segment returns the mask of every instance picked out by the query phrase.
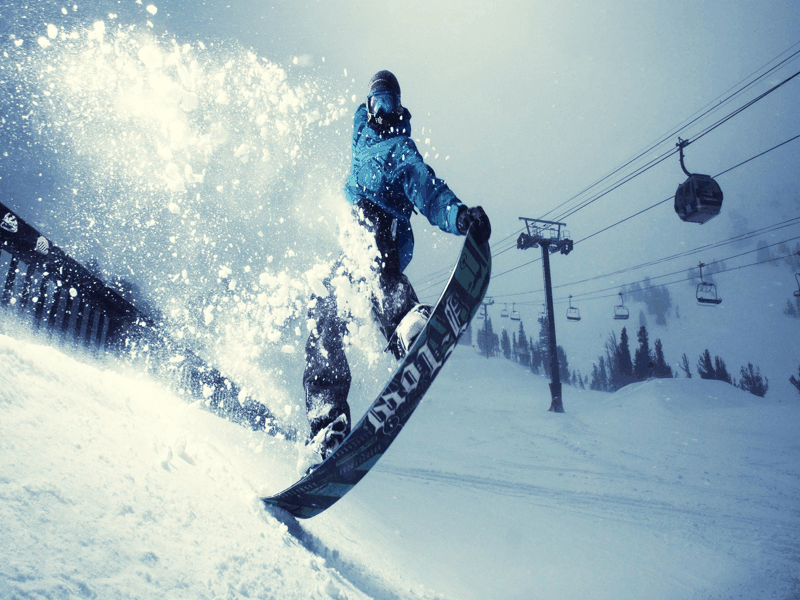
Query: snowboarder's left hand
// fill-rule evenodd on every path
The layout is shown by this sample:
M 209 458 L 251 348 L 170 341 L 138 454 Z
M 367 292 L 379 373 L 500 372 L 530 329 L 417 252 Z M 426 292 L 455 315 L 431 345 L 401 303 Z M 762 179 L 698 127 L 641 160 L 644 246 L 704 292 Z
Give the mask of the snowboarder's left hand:
M 460 232 L 465 235 L 471 226 L 473 227 L 473 234 L 477 243 L 482 244 L 489 240 L 491 233 L 491 227 L 489 219 L 482 207 L 478 206 L 469 208 L 465 206 L 461 206 L 457 218 L 457 227 Z

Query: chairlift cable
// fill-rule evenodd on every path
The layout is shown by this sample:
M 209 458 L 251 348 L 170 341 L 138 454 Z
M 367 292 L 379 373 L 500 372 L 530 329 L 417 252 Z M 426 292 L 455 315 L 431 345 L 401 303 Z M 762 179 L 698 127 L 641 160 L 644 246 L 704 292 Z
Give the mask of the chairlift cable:
M 772 258 L 732 267 L 713 273 L 714 276 L 733 271 L 760 265 L 786 259 L 785 255 Z M 688 281 L 685 277 L 677 280 L 640 288 L 640 291 L 645 291 L 651 289 L 668 286 L 681 283 L 685 284 Z M 584 297 L 581 302 L 590 302 L 596 300 L 612 298 L 618 295 L 615 293 L 600 296 Z M 554 300 L 554 304 L 564 304 L 566 301 L 565 297 Z M 679 274 L 683 272 L 688 272 L 697 267 L 693 267 L 673 274 Z M 527 302 L 520 304 L 525 306 L 532 305 Z M 800 239 L 800 235 L 798 237 L 792 239 Z M 704 266 L 708 266 L 706 263 Z
M 616 271 L 554 286 L 553 289 L 557 289 L 585 283 L 613 276 L 621 275 L 641 268 L 655 266 L 661 263 L 703 252 L 729 244 L 744 241 L 761 234 L 773 232 L 789 226 L 800 224 L 800 217 L 795 217 L 781 222 L 710 244 L 705 245 L 673 255 L 665 257 Z M 518 293 L 495 296 L 497 298 L 505 298 L 522 295 L 540 293 L 544 289 L 537 289 Z M 760 250 L 756 249 L 740 254 L 721 259 L 721 261 L 727 260 Z M 767 248 L 784 243 L 778 242 L 767 246 Z M 800 237 L 798 236 L 784 241 L 792 241 Z M 585 294 L 573 294 L 574 297 L 579 297 Z M 705 265 L 714 264 L 719 261 L 713 261 Z M 533 301 L 526 301 L 525 304 L 536 303 Z M 607 288 L 600 291 L 614 288 Z
M 680 270 L 665 274 L 643 279 L 625 284 L 620 284 L 594 291 L 576 294 L 572 294 L 572 298 L 583 298 L 583 300 L 590 300 L 597 299 L 592 294 L 613 290 L 617 290 L 621 287 L 629 286 L 670 276 L 692 271 L 695 267 Z M 797 240 L 800 240 L 800 236 L 795 236 L 766 246 L 746 251 L 702 264 L 705 267 L 764 250 L 778 245 Z M 538 301 L 532 300 L 520 303 L 522 305 L 529 305 L 541 303 Z M 786 256 L 779 256 L 768 260 L 783 260 Z M 613 294 L 605 297 L 611 297 L 616 296 L 618 292 Z M 759 264 L 769 261 L 767 260 L 752 264 Z M 557 300 L 562 301 L 567 298 L 562 297 Z M 726 269 L 725 271 L 736 269 L 734 268 Z M 715 275 L 724 270 L 713 274 Z M 680 281 L 686 281 L 686 278 Z
M 543 218 L 568 203 L 577 198 L 653 150 L 665 142 L 672 139 L 679 133 L 709 114 L 717 110 L 769 74 L 800 55 L 800 49 L 743 87 L 719 102 L 695 118 L 689 117 L 690 121 L 684 125 L 680 124 L 662 136 L 648 147 L 622 165 L 583 190 L 545 213 L 539 218 Z M 785 53 L 789 51 L 800 43 L 796 41 L 794 45 L 766 63 L 722 94 L 716 98 L 719 98 L 738 86 Z M 716 102 L 716 99 L 705 106 Z M 696 112 L 703 111 L 705 107 Z
M 749 102 L 724 117 L 690 140 L 686 145 L 698 140 L 793 79 L 800 75 L 800 71 L 796 72 Z M 559 217 L 559 219 L 563 219 L 575 213 L 655 166 L 678 151 L 673 149 L 649 163 L 609 189 L 572 210 Z M 667 201 L 671 198 L 667 198 L 609 226 L 576 242 L 577 244 L 608 230 Z M 799 134 L 716 175 L 715 177 L 725 174 L 798 138 Z M 541 260 L 540 258 L 522 264 L 497 274 L 493 278 L 499 277 Z M 424 291 L 441 284 L 444 279 L 419 290 Z M 503 239 L 500 243 L 516 235 L 516 233 Z M 513 248 L 513 246 L 501 251 L 505 252 Z M 792 57 L 800 52 L 798 50 Z
M 599 193 L 576 207 L 558 215 L 555 219 L 561 221 L 569 217 L 627 183 L 654 167 L 663 162 L 679 151 L 671 149 L 638 169 L 631 174 L 613 184 Z
M 576 245 L 604 232 L 660 205 L 672 200 L 672 195 L 644 209 L 589 235 L 575 242 Z M 715 175 L 714 178 L 720 177 L 737 168 L 778 148 L 790 142 L 800 138 L 800 134 L 797 135 L 737 164 Z
M 739 94 L 781 66 L 800 55 L 800 49 L 752 81 L 682 127 L 666 135 L 643 152 L 599 180 L 581 192 L 542 215 L 546 216 L 610 177 L 655 148 L 701 118 L 719 108 Z M 561 214 L 554 220 L 563 220 L 608 194 L 662 162 L 677 151 L 672 149 L 648 163 L 604 190 L 600 194 Z M 716 122 L 691 139 L 687 141 L 686 146 L 701 138 L 790 81 L 800 75 L 800 70 L 784 80 Z M 577 244 L 663 203 L 667 202 L 670 197 L 643 210 L 581 240 Z M 793 140 L 800 136 L 796 136 L 715 176 L 720 176 Z M 516 236 L 519 230 L 495 243 L 495 246 Z M 740 84 L 774 60 L 773 59 L 742 80 Z M 496 257 L 516 247 L 511 246 L 495 254 Z M 781 54 L 785 54 L 800 43 L 796 43 Z M 517 269 L 515 268 L 494 276 L 496 277 Z M 441 284 L 440 280 L 424 289 Z M 440 272 L 438 271 L 426 277 L 431 278 Z
M 575 246 L 599 234 L 609 230 L 666 202 L 670 201 L 673 197 L 669 197 L 618 221 L 575 242 Z M 721 172 L 714 177 L 717 177 L 726 174 L 731 171 L 786 144 L 800 138 L 800 134 L 795 136 L 768 149 L 740 163 Z M 542 258 L 537 258 L 493 275 L 493 280 L 524 267 L 539 261 Z M 522 294 L 527 293 L 533 292 L 522 292 Z M 515 296 L 520 294 L 511 294 Z M 503 296 L 508 297 L 509 295 Z
M 575 207 L 571 208 L 555 217 L 556 220 L 564 220 L 635 178 L 652 168 L 673 154 L 679 151 L 671 148 L 671 150 L 652 160 L 632 173 L 619 180 L 599 193 L 582 202 Z M 690 139 L 686 140 L 684 147 L 693 143 L 728 121 L 781 87 L 799 75 L 800 71 L 797 72 L 745 104 L 720 119 Z
M 767 153 L 784 145 L 799 138 L 800 138 L 800 134 L 795 136 L 776 145 L 769 149 L 743 161 L 740 163 L 730 168 L 725 170 L 714 176 L 716 178 L 729 172 L 753 160 L 762 156 Z
M 688 141 L 687 146 L 692 143 L 703 137 L 737 115 L 789 82 L 800 74 L 799 70 L 792 75 L 742 106 L 737 109 L 707 128 L 690 140 Z
M 508 240 L 515 238 L 524 230 L 524 228 L 520 228 L 508 236 L 499 240 L 491 245 L 493 259 L 494 259 L 508 251 L 516 248 L 516 239 L 513 244 L 504 249 L 494 253 L 494 249 Z M 447 280 L 449 277 L 451 270 L 450 268 L 437 270 L 419 278 L 425 280 L 438 279 L 438 281 L 422 289 L 423 290 L 438 285 Z M 443 274 L 447 274 L 447 278 L 441 279 Z

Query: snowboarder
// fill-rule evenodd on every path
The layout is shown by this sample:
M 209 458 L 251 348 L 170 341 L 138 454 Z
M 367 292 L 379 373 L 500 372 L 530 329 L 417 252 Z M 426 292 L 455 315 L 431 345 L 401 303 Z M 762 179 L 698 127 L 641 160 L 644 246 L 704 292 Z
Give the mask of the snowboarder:
M 351 170 L 345 186 L 345 195 L 352 206 L 358 223 L 372 235 L 380 255 L 372 267 L 377 274 L 381 295 L 372 299 L 372 311 L 395 356 L 400 360 L 424 326 L 430 313 L 430 306 L 420 304 L 409 280 L 403 272 L 411 260 L 414 242 L 410 219 L 413 212 L 419 212 L 434 225 L 449 233 L 464 235 L 472 225 L 475 229 L 479 243 L 487 241 L 491 233 L 489 219 L 480 206 L 467 208 L 424 161 L 410 137 L 410 112 L 402 105 L 399 82 L 391 72 L 384 70 L 375 74 L 370 81 L 367 101 L 359 106 L 354 117 Z M 306 363 L 303 380 L 310 431 L 306 449 L 324 458 L 336 449 L 350 431 L 351 421 L 347 399 L 352 378 L 342 343 L 347 325 L 337 312 L 337 303 L 329 278 L 324 282 L 329 294 L 325 297 L 313 296 L 309 316 L 315 324 L 306 344 Z

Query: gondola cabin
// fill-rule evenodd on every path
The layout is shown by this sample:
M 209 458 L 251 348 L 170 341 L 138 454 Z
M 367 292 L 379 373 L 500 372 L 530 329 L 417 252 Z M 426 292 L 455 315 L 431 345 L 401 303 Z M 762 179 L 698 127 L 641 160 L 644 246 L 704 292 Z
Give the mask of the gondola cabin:
M 708 175 L 690 173 L 686 168 L 684 162 L 684 148 L 689 145 L 690 141 L 679 139 L 678 144 L 680 156 L 680 166 L 688 178 L 678 186 L 675 196 L 674 205 L 675 211 L 682 221 L 703 224 L 720 213 L 723 200 L 723 194 L 721 188 L 713 178 Z
M 675 195 L 674 206 L 675 211 L 682 221 L 703 224 L 720 213 L 723 200 L 723 193 L 718 183 L 711 176 L 700 174 L 692 174 L 678 187 Z

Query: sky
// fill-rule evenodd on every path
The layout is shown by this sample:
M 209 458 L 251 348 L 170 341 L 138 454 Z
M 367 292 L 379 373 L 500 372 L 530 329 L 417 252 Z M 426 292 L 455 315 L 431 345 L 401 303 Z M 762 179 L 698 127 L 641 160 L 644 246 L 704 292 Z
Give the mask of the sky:
M 492 221 L 496 276 L 489 291 L 499 305 L 519 301 L 524 320 L 534 320 L 541 301 L 541 271 L 535 250 L 510 249 L 520 227 L 518 217 L 541 217 L 586 188 L 728 91 L 799 42 L 800 5 L 792 2 L 495 2 L 220 2 L 156 1 L 152 4 L 124 0 L 85 5 L 44 2 L 34 6 L 2 3 L 3 30 L 33 44 L 48 26 L 106 20 L 108 29 L 133 25 L 161 39 L 221 49 L 212 62 L 241 47 L 285 70 L 289 84 L 313 83 L 321 103 L 336 101 L 348 115 L 363 99 L 370 76 L 379 69 L 390 69 L 398 76 L 421 152 L 465 204 L 484 206 Z M 669 202 L 577 246 L 571 255 L 553 257 L 553 284 L 558 285 L 638 264 L 798 215 L 798 140 L 719 178 L 726 199 L 721 216 L 702 226 L 681 223 Z M 687 148 L 685 165 L 694 172 L 716 174 L 800 133 L 797 78 Z M 65 186 L 59 181 L 65 160 L 47 152 L 34 134 L 0 165 L 0 191 L 66 247 L 75 235 L 60 217 Z M 350 136 L 349 115 L 330 128 L 297 138 L 305 160 L 291 176 L 282 175 L 269 193 L 288 191 L 317 167 L 326 173 L 317 199 L 312 188 L 293 206 L 311 219 L 344 201 L 339 188 L 346 177 Z M 572 239 L 579 240 L 670 195 L 685 177 L 675 156 L 565 220 Z M 424 301 L 435 301 L 460 242 L 415 217 L 416 257 L 407 271 Z M 695 265 L 734 254 L 726 247 L 702 256 L 569 289 L 575 295 Z M 226 214 L 223 237 L 233 245 L 263 234 L 280 210 L 276 209 L 260 224 L 255 213 Z M 795 59 L 682 135 L 693 134 L 797 71 L 800 61 Z M 146 261 L 130 267 L 127 277 L 141 280 L 150 267 Z M 225 113 L 221 121 L 248 123 L 256 115 Z M 74 247 L 79 259 L 97 251 L 98 243 Z M 333 248 L 328 232 L 318 231 L 319 248 Z M 261 188 L 256 173 L 242 187 Z M 678 137 L 672 134 L 659 151 L 669 150 Z M 87 137 L 86 144 L 102 145 L 107 138 Z M 213 211 L 231 212 L 222 200 Z M 277 240 L 291 239 L 288 233 L 276 231 Z M 117 177 L 123 168 L 105 165 Z M 693 302 L 689 286 L 680 292 Z M 119 255 L 109 255 L 106 262 L 119 262 Z M 565 298 L 556 294 L 562 311 Z

